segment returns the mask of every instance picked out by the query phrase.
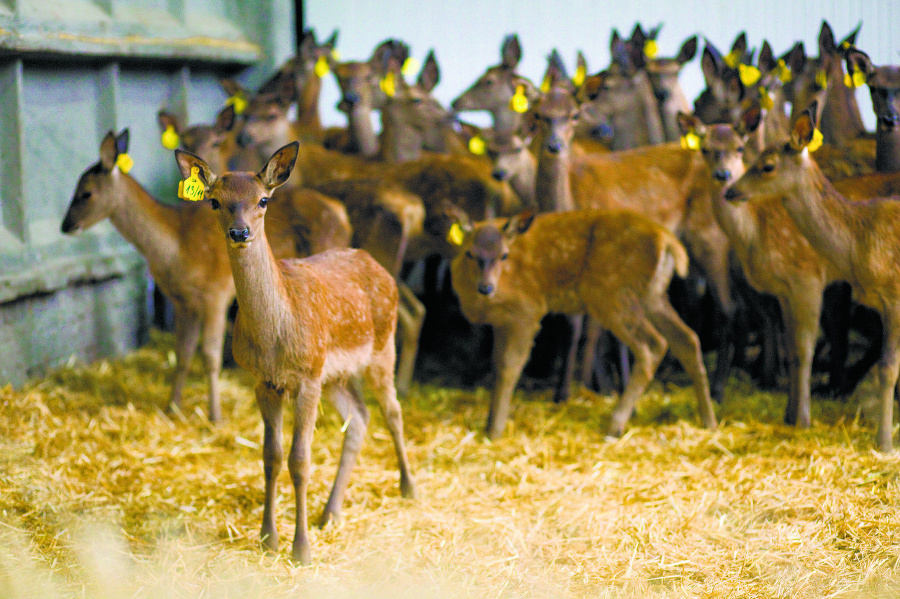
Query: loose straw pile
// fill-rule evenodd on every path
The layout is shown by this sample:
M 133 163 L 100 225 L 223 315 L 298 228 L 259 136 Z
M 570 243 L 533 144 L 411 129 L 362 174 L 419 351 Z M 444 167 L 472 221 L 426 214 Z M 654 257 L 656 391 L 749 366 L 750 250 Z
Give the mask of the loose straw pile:
M 225 423 L 212 428 L 204 417 L 206 385 L 198 363 L 192 372 L 182 414 L 164 414 L 172 368 L 170 335 L 155 334 L 151 345 L 122 360 L 64 369 L 22 390 L 0 389 L 0 596 L 5 597 L 542 597 L 895 597 L 900 595 L 900 457 L 874 452 L 872 428 L 860 420 L 856 404 L 814 398 L 814 426 L 805 432 L 780 425 L 785 395 L 759 392 L 746 381 L 734 378 L 718 411 L 722 425 L 715 433 L 698 428 L 694 397 L 684 381 L 653 383 L 622 440 L 607 443 L 602 436 L 614 399 L 581 391 L 564 406 L 553 405 L 547 393 L 517 393 L 511 427 L 504 439 L 490 444 L 483 435 L 489 392 L 419 386 L 403 403 L 408 447 L 421 495 L 417 502 L 400 499 L 394 451 L 377 409 L 348 492 L 342 524 L 312 531 L 313 566 L 295 569 L 287 558 L 293 530 L 293 494 L 287 473 L 281 473 L 278 523 L 284 546 L 276 556 L 264 555 L 258 546 L 263 486 L 261 455 L 262 428 L 247 373 L 227 370 L 221 382 Z M 340 418 L 323 405 L 316 434 L 310 505 L 316 519 L 324 506 L 340 453 Z

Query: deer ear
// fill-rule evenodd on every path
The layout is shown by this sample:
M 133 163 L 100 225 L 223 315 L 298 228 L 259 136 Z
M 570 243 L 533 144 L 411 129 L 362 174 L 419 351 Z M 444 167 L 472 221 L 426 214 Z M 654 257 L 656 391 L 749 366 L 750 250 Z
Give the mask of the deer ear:
M 698 40 L 696 34 L 683 43 L 675 60 L 675 61 L 682 65 L 692 60 L 696 54 L 698 47 Z
M 178 119 L 174 114 L 164 110 L 160 110 L 157 115 L 158 124 L 161 132 L 165 132 L 171 126 L 176 133 L 180 133 L 181 130 L 179 124 Z
M 417 80 L 417 85 L 427 93 L 430 93 L 440 81 L 440 70 L 433 50 L 430 50 L 423 65 Z
M 299 150 L 299 142 L 295 141 L 277 150 L 262 169 L 257 175 L 265 186 L 272 190 L 284 184 L 289 178 L 295 164 Z
M 868 79 L 873 75 L 875 68 L 867 54 L 855 48 L 851 48 L 848 52 L 846 57 L 847 67 L 847 71 L 852 74 L 857 71 L 864 73 Z
M 694 133 L 702 136 L 705 132 L 705 125 L 694 115 L 679 111 L 677 114 L 677 122 L 682 135 L 686 135 L 693 132 Z
M 504 40 L 501 49 L 501 65 L 505 68 L 512 70 L 516 68 L 521 59 L 522 52 L 520 43 L 517 34 L 510 34 Z
M 176 161 L 183 178 L 186 179 L 191 176 L 193 167 L 198 169 L 198 176 L 204 184 L 206 188 L 212 187 L 218 179 L 217 175 L 213 172 L 204 160 L 193 154 L 176 148 L 175 153 Z
M 216 119 L 214 128 L 217 133 L 223 134 L 232 130 L 236 123 L 236 113 L 233 104 L 229 104 L 218 113 Z
M 116 138 L 113 132 L 109 131 L 104 137 L 100 146 L 100 161 L 102 168 L 106 171 L 111 171 L 115 165 L 118 154 L 116 147 Z
M 813 101 L 810 105 L 797 119 L 792 130 L 789 144 L 791 148 L 798 152 L 803 150 L 812 141 L 815 130 L 815 122 L 817 107 L 817 102 Z
M 129 132 L 128 128 L 124 128 L 119 134 L 116 138 L 116 148 L 117 154 L 124 154 L 128 152 L 129 140 Z
M 720 76 L 722 60 L 720 52 L 707 40 L 701 59 L 701 68 L 707 87 L 710 87 Z
M 736 128 L 739 134 L 745 136 L 754 132 L 760 125 L 762 117 L 762 111 L 760 105 L 755 102 L 741 114 L 740 120 Z
M 503 227 L 502 231 L 507 238 L 511 239 L 527 231 L 533 223 L 535 217 L 535 213 L 532 209 L 527 209 L 517 215 L 511 217 Z

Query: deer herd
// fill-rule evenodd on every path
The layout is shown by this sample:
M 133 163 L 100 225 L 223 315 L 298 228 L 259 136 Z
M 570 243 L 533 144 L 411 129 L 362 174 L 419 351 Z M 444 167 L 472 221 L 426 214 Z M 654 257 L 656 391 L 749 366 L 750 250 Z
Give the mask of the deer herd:
M 282 403 L 292 408 L 293 432 L 287 464 L 295 492 L 296 524 L 292 557 L 304 565 L 310 562 L 306 501 L 313 435 L 320 397 L 325 395 L 345 422 L 340 464 L 321 524 L 338 519 L 349 477 L 370 419 L 357 379 L 364 380 L 382 411 L 396 450 L 403 497 L 417 494 L 405 448 L 400 402 L 412 382 L 426 306 L 402 277 L 413 262 L 448 260 L 453 290 L 467 320 L 492 327 L 495 381 L 487 424 L 490 439 L 503 435 L 513 393 L 547 313 L 565 314 L 573 331 L 559 353 L 558 400 L 565 400 L 579 354 L 584 384 L 596 384 L 600 339 L 617 346 L 621 392 L 605 434 L 618 438 L 669 349 L 692 381 L 702 426 L 717 428 L 714 401 L 721 400 L 732 363 L 748 364 L 748 339 L 757 339 L 763 380 L 786 358 L 789 385 L 785 423 L 809 427 L 813 366 L 821 331 L 829 355 L 829 385 L 835 394 L 847 393 L 870 370 L 878 403 L 876 445 L 884 452 L 892 449 L 893 407 L 900 365 L 900 208 L 894 197 L 900 179 L 900 68 L 875 65 L 855 44 L 858 28 L 839 43 L 827 22 L 822 23 L 815 57 L 799 42 L 779 56 L 766 41 L 756 53 L 741 33 L 725 56 L 707 40 L 700 59 L 706 87 L 691 106 L 679 83 L 679 72 L 699 51 L 696 36 L 685 41 L 672 59 L 656 56 L 658 28 L 611 35 L 609 67 L 592 75 L 582 54 L 572 77 L 555 51 L 539 86 L 516 71 L 523 51 L 515 34 L 502 40 L 499 60 L 446 108 L 431 95 L 441 76 L 435 54 L 430 52 L 414 83 L 407 82 L 409 49 L 401 40 L 386 40 L 364 61 L 338 61 L 336 33 L 322 43 L 307 31 L 294 56 L 255 92 L 228 80 L 221 82 L 229 98 L 212 125 L 187 125 L 164 109 L 158 113 L 159 127 L 185 181 L 198 180 L 203 201 L 158 202 L 129 173 L 128 130 L 107 133 L 100 145 L 100 160 L 81 175 L 61 231 L 74 234 L 106 218 L 144 255 L 154 281 L 174 306 L 176 363 L 169 405 L 177 410 L 198 341 L 208 379 L 209 420 L 222 419 L 218 383 L 229 307 L 237 300 L 232 349 L 236 362 L 256 377 L 255 395 L 264 423 L 265 498 L 261 539 L 266 549 L 277 550 L 276 481 L 282 462 Z M 336 77 L 347 127 L 322 127 L 318 104 L 322 81 L 331 74 Z M 878 315 L 881 325 L 861 328 L 871 347 L 853 366 L 847 366 L 849 329 Z M 854 93 L 868 84 L 877 124 L 875 133 L 866 132 Z M 715 369 L 707 375 L 698 327 L 714 330 Z M 466 111 L 487 111 L 493 126 L 475 127 L 459 119 Z

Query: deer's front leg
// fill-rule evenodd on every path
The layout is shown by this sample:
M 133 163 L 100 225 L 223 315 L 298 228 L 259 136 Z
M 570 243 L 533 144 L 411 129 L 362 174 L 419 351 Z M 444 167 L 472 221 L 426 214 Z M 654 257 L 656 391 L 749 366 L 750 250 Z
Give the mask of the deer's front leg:
M 538 322 L 534 323 L 522 323 L 517 326 L 510 325 L 494 327 L 494 349 L 493 358 L 495 370 L 495 379 L 493 396 L 486 429 L 489 439 L 498 439 L 502 434 L 509 414 L 512 395 L 531 350 L 534 338 L 539 326 Z
M 278 547 L 278 534 L 275 522 L 275 501 L 277 490 L 277 477 L 280 472 L 283 459 L 282 436 L 282 401 L 285 391 L 277 389 L 270 384 L 260 381 L 256 387 L 256 399 L 263 419 L 264 430 L 263 458 L 265 477 L 265 491 L 264 510 L 261 531 L 261 543 L 265 549 L 275 552 Z

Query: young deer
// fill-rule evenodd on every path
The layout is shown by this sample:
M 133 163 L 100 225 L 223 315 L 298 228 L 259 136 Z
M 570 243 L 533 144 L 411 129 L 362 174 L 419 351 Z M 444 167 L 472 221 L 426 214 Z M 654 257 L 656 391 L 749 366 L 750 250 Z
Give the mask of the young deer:
M 346 378 L 362 375 L 372 388 L 394 441 L 400 472 L 400 486 L 403 497 L 414 498 L 415 489 L 406 454 L 400 405 L 396 397 L 393 379 L 395 355 L 394 342 L 398 297 L 395 279 L 363 250 L 330 250 L 304 260 L 275 260 L 263 227 L 268 200 L 275 188 L 287 182 L 299 148 L 297 141 L 278 150 L 258 173 L 232 172 L 217 176 L 200 157 L 178 150 L 175 157 L 185 178 L 196 172 L 217 218 L 220 234 L 224 234 L 240 307 L 235 324 L 234 353 L 237 362 L 257 377 L 256 396 L 265 426 L 263 455 L 265 474 L 265 500 L 261 534 L 263 546 L 273 551 L 279 546 L 275 517 L 276 484 L 282 461 L 282 405 L 286 400 L 292 408 L 294 425 L 288 466 L 295 492 L 296 525 L 291 558 L 305 565 L 310 563 L 306 498 L 311 466 L 311 445 L 320 397 L 324 393 L 337 409 L 347 425 L 339 468 L 321 522 L 338 520 L 346 486 L 370 420 L 363 400 Z
M 635 403 L 652 378 L 668 346 L 693 379 L 703 424 L 710 429 L 717 426 L 697 335 L 683 323 L 669 303 L 666 292 L 673 274 L 686 275 L 688 257 L 682 245 L 665 229 L 632 211 L 572 211 L 534 216 L 529 212 L 504 220 L 487 221 L 469 229 L 451 266 L 453 288 L 459 297 L 463 313 L 471 322 L 490 324 L 494 327 L 494 360 L 496 377 L 487 429 L 489 437 L 498 438 L 504 430 L 513 393 L 543 316 L 552 311 L 573 315 L 587 313 L 626 344 L 636 357 L 631 377 L 613 413 L 607 434 L 620 437 L 633 411 Z
M 206 203 L 183 202 L 175 206 L 159 203 L 144 190 L 137 181 L 117 167 L 117 157 L 127 152 L 129 135 L 127 128 L 117 136 L 110 132 L 103 138 L 100 147 L 100 161 L 85 172 L 78 182 L 70 205 L 61 226 L 62 233 L 75 234 L 108 217 L 123 237 L 133 244 L 146 259 L 153 278 L 173 304 L 175 315 L 175 344 L 176 362 L 170 399 L 170 406 L 179 407 L 190 364 L 199 340 L 208 380 L 209 419 L 215 423 L 221 419 L 218 378 L 220 372 L 227 310 L 236 295 L 227 256 L 213 229 L 215 217 Z
M 778 196 L 801 232 L 817 252 L 828 260 L 840 278 L 851 284 L 859 302 L 876 310 L 881 315 L 884 331 L 884 345 L 876 370 L 880 411 L 876 441 L 880 450 L 889 452 L 892 446 L 893 403 L 900 365 L 900 280 L 895 266 L 900 258 L 900 245 L 897 241 L 900 230 L 900 203 L 887 199 L 856 203 L 848 202 L 822 173 L 806 148 L 813 139 L 817 107 L 814 103 L 795 121 L 789 143 L 767 149 L 745 174 L 726 191 L 725 198 L 730 201 L 739 201 L 761 196 Z
M 553 88 L 536 103 L 531 112 L 531 125 L 539 148 L 536 198 L 542 209 L 548 211 L 579 209 L 629 209 L 637 211 L 671 231 L 685 243 L 692 258 L 699 265 L 710 282 L 723 315 L 730 320 L 735 310 L 731 295 L 727 238 L 716 222 L 711 205 L 711 180 L 707 166 L 699 154 L 675 144 L 662 144 L 607 154 L 577 155 L 569 151 L 573 127 L 579 109 L 572 95 L 561 88 Z M 730 351 L 721 351 L 713 381 L 714 396 L 721 398 L 731 361 Z M 726 342 L 730 327 L 724 326 L 720 347 L 731 348 Z
M 713 207 L 716 218 L 726 234 L 747 279 L 756 290 L 775 296 L 781 308 L 787 339 L 790 386 L 784 422 L 807 428 L 810 424 L 810 386 L 813 362 L 825 287 L 839 278 L 830 264 L 813 249 L 787 214 L 778 196 L 758 196 L 747 202 L 729 203 L 719 194 L 714 194 Z M 759 126 L 761 115 L 759 110 L 750 108 L 736 127 L 728 124 L 704 125 L 698 118 L 681 113 L 679 119 L 683 133 L 697 135 L 700 139 L 700 149 L 718 186 L 724 191 L 745 172 L 744 151 L 748 136 Z
M 900 69 L 896 66 L 875 66 L 864 52 L 852 47 L 846 54 L 847 70 L 851 74 L 862 73 L 869 88 L 874 111 L 877 118 L 875 140 L 876 138 L 876 161 L 875 166 L 877 171 L 892 173 L 900 171 Z

